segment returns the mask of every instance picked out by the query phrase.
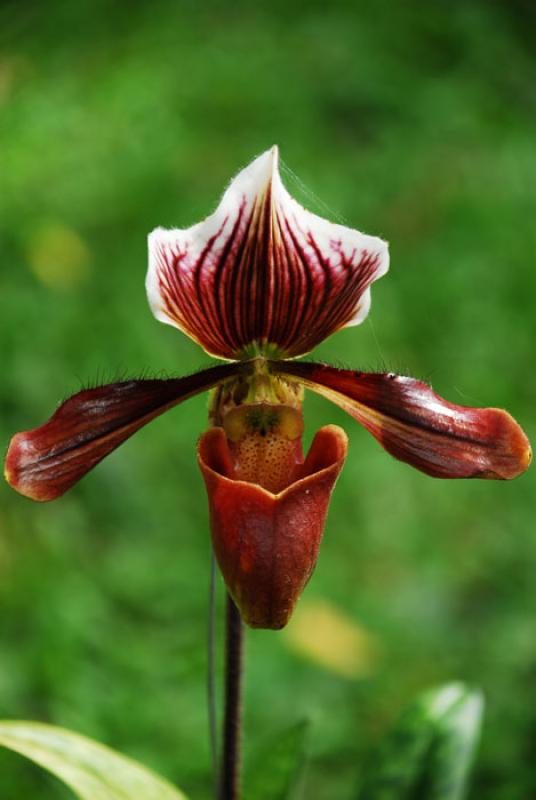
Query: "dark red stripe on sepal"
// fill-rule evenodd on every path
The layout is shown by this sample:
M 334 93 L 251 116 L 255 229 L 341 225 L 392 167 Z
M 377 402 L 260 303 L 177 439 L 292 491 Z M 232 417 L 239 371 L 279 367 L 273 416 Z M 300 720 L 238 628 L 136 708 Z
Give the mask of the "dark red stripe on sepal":
M 232 181 L 215 212 L 204 221 L 187 229 L 166 230 L 158 228 L 149 236 L 149 267 L 146 284 L 149 302 L 157 319 L 180 329 L 200 344 L 210 355 L 233 360 L 259 350 L 293 357 L 308 352 L 327 337 L 346 325 L 358 324 L 366 317 L 370 303 L 370 286 L 388 270 L 388 245 L 380 239 L 323 219 L 307 211 L 289 195 L 279 176 L 277 147 L 256 159 Z
M 525 471 L 531 462 L 531 447 L 526 435 L 510 414 L 498 408 L 474 408 L 453 404 L 440 397 L 427 384 L 412 378 L 390 373 L 367 373 L 336 368 L 326 365 L 307 362 L 270 362 L 272 371 L 299 380 L 308 388 L 324 396 L 342 408 L 364 426 L 391 455 L 432 476 L 443 478 L 469 478 L 512 479 Z
M 47 423 L 33 430 L 16 434 L 12 439 L 6 456 L 5 469 L 6 481 L 20 493 L 37 501 L 48 501 L 61 496 L 106 456 L 142 427 L 156 417 L 184 400 L 221 382 L 241 371 L 248 370 L 248 364 L 221 365 L 181 378 L 162 380 L 129 380 L 81 391 L 63 402 Z

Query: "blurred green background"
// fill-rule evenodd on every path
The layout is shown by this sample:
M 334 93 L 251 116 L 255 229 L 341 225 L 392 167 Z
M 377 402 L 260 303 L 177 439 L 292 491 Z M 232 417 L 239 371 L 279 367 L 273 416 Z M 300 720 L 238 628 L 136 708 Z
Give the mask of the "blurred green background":
M 275 141 L 304 186 L 285 173 L 287 187 L 311 209 L 391 240 L 392 273 L 374 286 L 370 321 L 336 335 L 316 351 L 319 357 L 364 369 L 385 367 L 431 380 L 436 390 L 457 403 L 506 406 L 535 438 L 536 77 L 534 48 L 535 8 L 531 2 L 272 2 L 47 2 L 0 5 L 0 426 L 5 446 L 13 432 L 38 425 L 81 383 L 162 370 L 183 375 L 209 361 L 191 341 L 153 319 L 145 300 L 146 235 L 155 225 L 188 226 L 211 211 L 231 175 Z M 471 797 L 492 800 L 523 800 L 536 795 L 533 751 L 536 726 L 534 472 L 511 483 L 434 481 L 389 458 L 371 437 L 334 406 L 309 395 L 305 407 L 308 438 L 325 422 L 339 423 L 350 433 L 350 454 L 335 493 L 317 570 L 287 633 L 252 632 L 249 637 L 246 697 L 246 757 L 273 733 L 307 716 L 314 721 L 306 798 L 351 798 L 364 760 L 404 704 L 420 690 L 445 680 L 462 679 L 483 687 L 487 700 L 486 722 Z M 209 552 L 204 488 L 195 463 L 195 441 L 206 425 L 206 399 L 202 395 L 156 421 L 117 451 L 67 496 L 52 505 L 36 505 L 0 485 L 0 716 L 49 721 L 94 736 L 156 768 L 199 800 L 210 797 L 204 678 Z M 1 798 L 67 798 L 67 790 L 14 755 L 0 754 Z

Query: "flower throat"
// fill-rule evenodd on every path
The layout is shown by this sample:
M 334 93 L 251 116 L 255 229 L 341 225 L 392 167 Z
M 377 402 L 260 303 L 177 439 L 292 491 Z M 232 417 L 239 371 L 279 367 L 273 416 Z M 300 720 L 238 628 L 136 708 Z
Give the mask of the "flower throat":
M 234 379 L 222 385 L 214 391 L 211 399 L 209 415 L 211 424 L 224 429 L 233 466 L 234 479 L 258 484 L 272 493 L 279 493 L 297 479 L 303 460 L 302 442 L 303 428 L 302 401 L 304 389 L 283 379 L 270 375 L 263 359 L 257 359 L 252 374 Z

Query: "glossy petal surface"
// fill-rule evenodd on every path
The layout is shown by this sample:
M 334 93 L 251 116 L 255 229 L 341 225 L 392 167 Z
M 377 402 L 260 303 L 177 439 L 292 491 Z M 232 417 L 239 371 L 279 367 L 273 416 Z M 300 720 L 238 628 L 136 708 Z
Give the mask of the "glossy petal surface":
M 277 147 L 256 159 L 232 181 L 215 213 L 199 224 L 184 230 L 155 229 L 149 238 L 149 267 L 146 284 L 149 303 L 157 319 L 180 329 L 200 344 L 209 354 L 232 360 L 261 347 L 287 356 L 295 356 L 306 353 L 331 334 L 342 327 L 360 323 L 367 315 L 370 304 L 370 285 L 388 270 L 387 244 L 382 240 L 330 222 L 307 211 L 289 195 L 279 176 Z
M 345 459 L 348 440 L 344 432 L 335 426 L 326 426 L 317 433 L 298 479 L 280 493 L 274 494 L 253 483 L 235 480 L 233 476 L 233 464 L 223 428 L 212 428 L 200 439 L 198 456 L 209 499 L 212 538 L 216 557 L 228 589 L 246 622 L 253 627 L 278 629 L 286 624 L 298 599 L 315 567 L 331 494 Z
M 46 501 L 59 497 L 83 477 L 87 472 L 144 425 L 178 403 L 213 386 L 247 366 L 234 364 L 218 366 L 183 378 L 163 380 L 134 380 L 114 383 L 77 393 L 62 404 L 48 422 L 38 428 L 15 435 L 11 441 L 6 458 L 5 475 L 9 484 L 20 493 L 35 500 Z
M 510 414 L 503 410 L 494 408 L 473 408 L 452 404 L 440 397 L 426 384 L 415 379 L 390 373 L 367 373 L 334 368 L 324 364 L 272 362 L 272 367 L 275 372 L 296 378 L 309 388 L 336 403 L 365 427 L 391 455 L 434 477 L 447 478 L 474 478 L 511 479 L 525 471 L 531 462 L 531 449 L 526 435 Z

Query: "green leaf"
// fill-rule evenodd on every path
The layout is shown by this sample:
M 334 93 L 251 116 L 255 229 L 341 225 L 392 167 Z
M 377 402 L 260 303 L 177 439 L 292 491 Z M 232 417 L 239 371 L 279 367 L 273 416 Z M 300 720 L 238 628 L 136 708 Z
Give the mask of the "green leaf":
M 460 800 L 464 795 L 475 749 L 479 738 L 483 709 L 483 699 L 480 692 L 467 688 L 463 684 L 453 683 L 424 693 L 405 711 L 382 745 L 378 754 L 366 774 L 357 800 Z
M 308 721 L 302 721 L 266 740 L 248 765 L 245 784 L 247 791 L 247 796 L 260 800 L 291 800 L 298 786 L 305 761 L 307 738 L 310 725 Z
M 33 722 L 15 721 L 2 721 L 0 725 L 0 745 L 20 754 L 46 769 L 70 787 L 81 800 L 186 800 L 186 796 L 169 783 L 136 762 L 88 738 L 61 728 Z
M 484 704 L 482 694 L 477 691 L 466 690 L 457 702 L 452 703 L 449 711 L 437 718 L 437 732 L 430 750 L 424 779 L 426 783 L 426 797 L 430 800 L 458 800 L 464 796 L 480 735 Z

